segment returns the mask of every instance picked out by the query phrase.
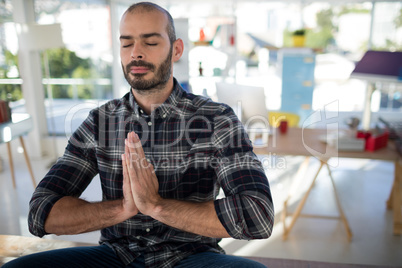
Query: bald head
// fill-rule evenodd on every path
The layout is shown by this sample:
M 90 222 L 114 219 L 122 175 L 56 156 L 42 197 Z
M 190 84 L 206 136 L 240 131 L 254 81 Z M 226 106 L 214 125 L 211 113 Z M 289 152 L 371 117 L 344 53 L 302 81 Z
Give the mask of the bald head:
M 176 36 L 173 18 L 172 17 L 168 11 L 156 4 L 149 2 L 140 2 L 132 5 L 126 10 L 123 16 L 127 13 L 133 13 L 140 12 L 138 13 L 147 12 L 153 12 L 155 11 L 163 13 L 167 18 L 168 24 L 167 22 L 166 28 L 168 35 L 170 43 L 172 44 L 177 40 Z

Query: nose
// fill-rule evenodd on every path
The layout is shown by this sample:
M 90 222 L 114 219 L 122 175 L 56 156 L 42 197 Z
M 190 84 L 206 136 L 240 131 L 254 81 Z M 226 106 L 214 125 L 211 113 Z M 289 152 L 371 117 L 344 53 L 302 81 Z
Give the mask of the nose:
M 131 53 L 131 58 L 135 60 L 142 59 L 143 59 L 143 52 L 140 44 L 136 43 L 135 45 L 134 43 Z

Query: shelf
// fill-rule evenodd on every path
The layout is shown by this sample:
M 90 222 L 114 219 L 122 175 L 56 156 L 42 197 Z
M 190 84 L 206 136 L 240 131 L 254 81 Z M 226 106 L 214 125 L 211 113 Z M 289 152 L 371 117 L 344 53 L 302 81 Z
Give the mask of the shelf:
M 208 46 L 212 45 L 212 41 L 196 41 L 192 43 L 194 44 L 192 45 L 197 46 Z

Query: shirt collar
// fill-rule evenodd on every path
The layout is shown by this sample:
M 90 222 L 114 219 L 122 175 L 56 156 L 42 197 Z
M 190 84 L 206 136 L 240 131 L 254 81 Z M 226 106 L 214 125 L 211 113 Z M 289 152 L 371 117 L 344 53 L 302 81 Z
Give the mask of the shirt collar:
M 167 100 L 156 109 L 152 112 L 151 116 L 153 116 L 156 118 L 162 117 L 163 118 L 167 118 L 170 114 L 176 110 L 175 108 L 177 107 L 180 100 L 184 91 L 180 85 L 174 77 L 174 84 L 173 89 Z M 132 106 L 134 114 L 138 116 L 142 116 L 143 114 L 139 111 L 142 111 L 141 107 L 140 107 L 136 101 L 131 89 L 130 88 L 129 100 L 130 106 Z

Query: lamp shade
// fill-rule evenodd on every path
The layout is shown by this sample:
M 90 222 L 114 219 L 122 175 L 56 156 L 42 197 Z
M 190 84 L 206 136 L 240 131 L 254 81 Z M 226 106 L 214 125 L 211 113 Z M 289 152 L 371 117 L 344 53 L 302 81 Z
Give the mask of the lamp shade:
M 351 74 L 351 77 L 366 80 L 372 82 L 384 81 L 385 82 L 402 82 L 402 52 L 376 51 L 367 51 L 362 58 L 356 65 L 355 68 Z
M 38 25 L 40 24 L 20 24 L 19 31 L 21 40 L 20 41 L 20 45 L 21 49 L 34 50 L 38 51 L 39 50 L 45 50 L 47 49 L 63 47 L 64 45 L 62 37 L 61 28 L 61 24 Z

